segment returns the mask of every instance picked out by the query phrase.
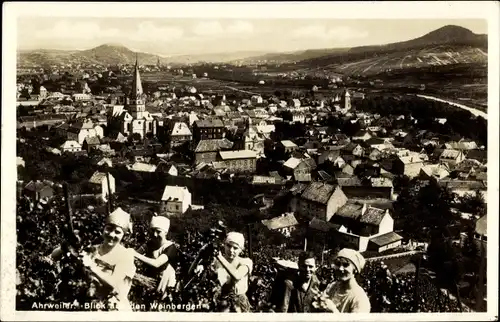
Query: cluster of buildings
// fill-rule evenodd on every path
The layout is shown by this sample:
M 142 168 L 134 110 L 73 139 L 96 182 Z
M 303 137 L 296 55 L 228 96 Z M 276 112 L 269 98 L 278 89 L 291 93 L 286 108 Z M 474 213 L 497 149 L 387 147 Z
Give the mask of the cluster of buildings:
M 401 175 L 424 180 L 435 179 L 458 195 L 469 193 L 486 192 L 487 152 L 475 142 L 465 139 L 454 142 L 443 140 L 439 135 L 425 131 L 411 132 L 386 128 L 380 115 L 355 111 L 353 101 L 364 98 L 347 90 L 334 91 L 331 98 L 313 102 L 297 98 L 282 100 L 275 97 L 265 98 L 258 94 L 240 101 L 228 100 L 225 95 L 206 95 L 189 86 L 180 98 L 172 91 L 160 86 L 155 93 L 145 95 L 137 61 L 133 71 L 131 91 L 128 95 L 111 94 L 106 97 L 93 96 L 83 84 L 82 92 L 69 97 L 48 91 L 41 87 L 35 105 L 20 101 L 20 105 L 33 107 L 32 115 L 18 117 L 18 128 L 32 129 L 45 125 L 67 141 L 58 146 L 51 146 L 48 140 L 46 149 L 55 154 L 70 153 L 88 155 L 95 150 L 102 154 L 101 164 L 126 164 L 128 171 L 164 173 L 173 176 L 227 180 L 236 175 L 246 176 L 249 183 L 257 185 L 281 185 L 288 199 L 288 214 L 262 222 L 271 229 L 278 229 L 286 235 L 298 224 L 295 216 L 308 218 L 311 228 L 325 232 L 333 232 L 346 244 L 361 251 L 371 250 L 382 251 L 399 246 L 404 238 L 395 231 L 391 204 L 398 197 L 394 190 L 394 179 Z M 162 211 L 171 214 L 182 214 L 192 206 L 191 194 L 186 187 L 167 186 L 161 199 Z M 96 192 L 105 200 L 109 191 L 115 191 L 115 179 L 97 171 L 88 181 L 96 187 Z M 276 124 L 286 122 L 293 124 L 302 123 L 306 129 L 304 136 L 275 140 Z M 320 125 L 331 116 L 359 125 L 360 131 L 349 136 L 332 127 Z M 24 188 L 42 199 L 51 193 L 43 182 L 30 182 Z M 258 171 L 258 164 L 267 162 L 269 150 L 278 158 L 272 171 Z M 181 162 L 171 159 L 176 154 L 184 154 Z M 395 121 L 405 116 L 394 116 Z

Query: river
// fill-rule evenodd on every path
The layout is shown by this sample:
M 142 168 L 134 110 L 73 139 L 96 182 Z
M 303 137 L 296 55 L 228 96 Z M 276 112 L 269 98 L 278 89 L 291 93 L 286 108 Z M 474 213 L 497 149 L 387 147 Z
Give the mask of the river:
M 468 107 L 464 105 L 449 101 L 439 98 L 431 96 L 417 94 L 416 96 L 427 99 L 446 103 L 460 108 L 466 110 L 470 111 L 473 115 L 483 117 L 486 121 L 487 119 L 487 113 L 484 112 L 474 108 Z

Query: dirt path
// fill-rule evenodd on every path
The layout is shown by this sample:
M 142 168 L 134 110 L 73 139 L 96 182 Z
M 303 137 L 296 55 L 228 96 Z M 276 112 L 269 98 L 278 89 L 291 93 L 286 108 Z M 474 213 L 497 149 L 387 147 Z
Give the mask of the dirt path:
M 234 87 L 229 86 L 225 85 L 227 86 L 223 86 L 225 87 L 232 90 L 241 92 L 246 93 L 252 95 L 257 95 L 259 94 L 255 93 L 239 89 Z

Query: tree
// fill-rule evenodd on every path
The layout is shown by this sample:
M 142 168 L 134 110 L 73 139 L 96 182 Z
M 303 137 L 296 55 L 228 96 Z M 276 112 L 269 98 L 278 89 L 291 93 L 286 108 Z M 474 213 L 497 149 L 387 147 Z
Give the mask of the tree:
M 463 196 L 459 197 L 459 200 L 462 210 L 467 213 L 471 213 L 472 215 L 482 217 L 486 212 L 486 206 L 483 194 L 481 190 L 476 190 L 474 194 L 466 194 Z
M 449 235 L 449 228 L 453 226 L 457 221 L 457 215 L 451 212 L 451 207 L 454 197 L 448 188 L 439 186 L 436 180 L 432 179 L 426 184 L 416 179 L 410 181 L 408 188 L 402 190 L 397 200 L 394 205 L 397 225 L 404 230 L 408 237 L 418 240 L 429 241 L 429 232 L 439 232 L 445 235 Z
M 140 142 L 142 139 L 141 135 L 138 133 L 132 133 L 129 137 L 129 142 L 134 143 Z

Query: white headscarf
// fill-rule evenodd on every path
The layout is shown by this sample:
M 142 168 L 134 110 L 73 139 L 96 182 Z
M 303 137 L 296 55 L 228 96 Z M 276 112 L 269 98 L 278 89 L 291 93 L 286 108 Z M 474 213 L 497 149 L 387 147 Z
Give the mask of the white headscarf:
M 353 249 L 345 248 L 341 250 L 340 250 L 336 257 L 340 257 L 345 258 L 352 262 L 356 269 L 359 274 L 363 268 L 365 264 L 365 260 L 363 256 L 357 251 Z
M 230 232 L 228 234 L 227 233 L 226 242 L 231 242 L 236 244 L 242 249 L 244 249 L 244 245 L 245 241 L 244 235 L 238 232 Z
M 108 217 L 106 221 L 106 223 L 115 225 L 123 229 L 125 232 L 132 233 L 132 225 L 131 218 L 130 214 L 126 212 L 119 207 L 119 208 L 115 209 Z
M 153 216 L 150 225 L 151 228 L 157 228 L 167 232 L 169 231 L 170 224 L 170 220 L 167 218 L 163 216 Z

